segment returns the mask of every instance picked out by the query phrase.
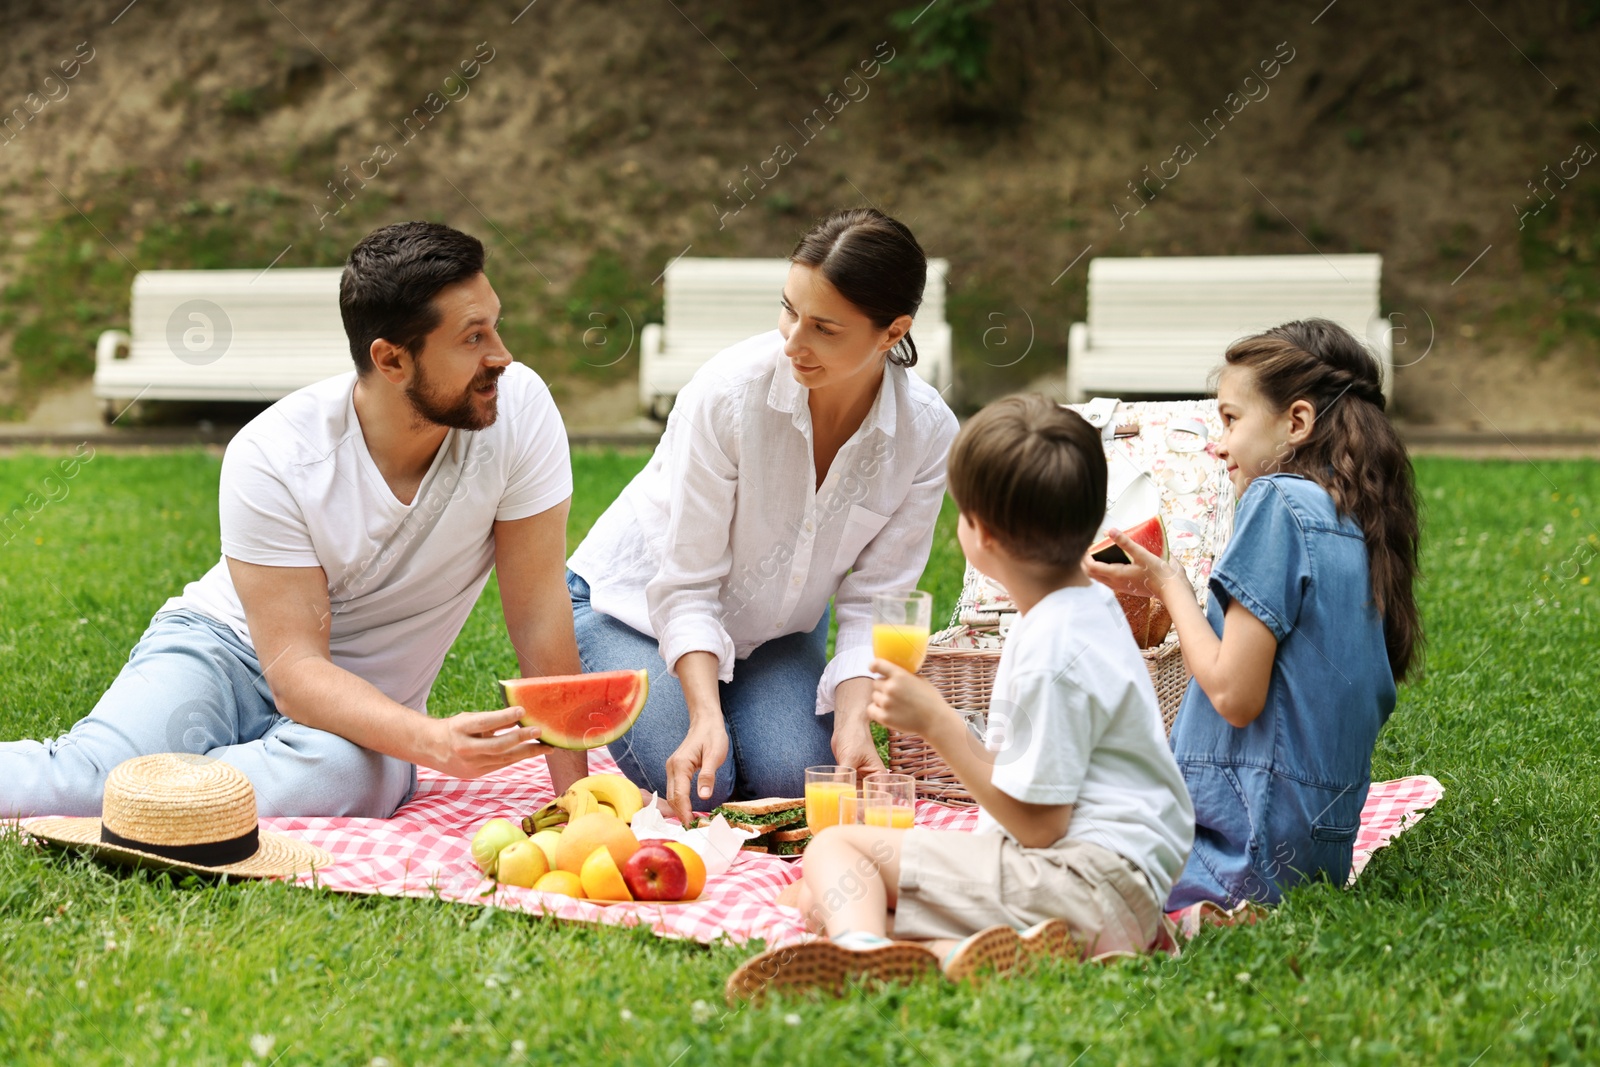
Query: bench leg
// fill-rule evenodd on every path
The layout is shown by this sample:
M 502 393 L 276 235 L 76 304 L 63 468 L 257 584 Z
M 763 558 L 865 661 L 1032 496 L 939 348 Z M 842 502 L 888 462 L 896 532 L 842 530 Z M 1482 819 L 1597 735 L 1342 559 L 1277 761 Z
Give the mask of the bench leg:
M 122 419 L 125 426 L 138 421 L 143 417 L 145 410 L 145 403 L 139 400 L 127 401 L 113 398 L 104 400 L 102 408 L 102 420 L 108 427 Z

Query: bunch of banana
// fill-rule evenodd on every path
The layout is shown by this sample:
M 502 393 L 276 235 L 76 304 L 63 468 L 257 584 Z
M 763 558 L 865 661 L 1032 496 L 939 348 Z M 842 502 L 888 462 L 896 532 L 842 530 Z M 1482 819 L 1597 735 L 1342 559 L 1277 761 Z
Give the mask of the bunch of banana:
M 553 802 L 542 807 L 532 814 L 521 819 L 522 830 L 529 836 L 544 830 L 561 830 L 569 820 L 569 813 Z
M 627 823 L 644 806 L 639 788 L 628 779 L 620 775 L 603 775 L 589 775 L 572 785 L 553 805 L 567 812 L 569 820 L 596 811 L 609 811 Z

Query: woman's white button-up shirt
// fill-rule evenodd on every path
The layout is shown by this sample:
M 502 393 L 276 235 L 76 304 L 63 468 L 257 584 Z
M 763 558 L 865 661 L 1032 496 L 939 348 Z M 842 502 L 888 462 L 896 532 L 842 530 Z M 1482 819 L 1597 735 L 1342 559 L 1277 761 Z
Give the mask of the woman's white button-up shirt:
M 913 372 L 888 363 L 876 401 L 861 426 L 839 451 L 818 489 L 807 389 L 795 380 L 777 330 L 735 344 L 706 363 L 679 395 L 653 458 L 604 513 L 568 562 L 590 586 L 592 608 L 658 639 L 662 657 L 675 675 L 677 659 L 691 651 L 708 651 L 718 656 L 720 680 L 731 681 L 736 662 L 770 639 L 815 628 L 832 597 L 838 623 L 836 653 L 818 684 L 817 713 L 832 712 L 838 682 L 870 674 L 872 594 L 916 587 L 925 567 L 945 488 L 946 458 L 958 421 L 938 393 Z

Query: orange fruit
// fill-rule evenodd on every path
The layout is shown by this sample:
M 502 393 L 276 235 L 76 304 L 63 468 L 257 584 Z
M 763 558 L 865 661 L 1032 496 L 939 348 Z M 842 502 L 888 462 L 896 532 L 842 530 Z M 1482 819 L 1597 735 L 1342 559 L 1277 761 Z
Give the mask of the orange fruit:
M 596 847 L 605 847 L 618 869 L 638 848 L 638 841 L 626 823 L 614 814 L 597 811 L 570 821 L 561 834 L 556 850 L 556 865 L 558 869 L 581 875 L 583 866 Z
M 703 861 L 697 851 L 685 843 L 667 840 L 666 846 L 672 849 L 683 861 L 688 877 L 688 881 L 683 900 L 696 900 L 703 890 L 708 875 Z
M 631 901 L 633 898 L 627 887 L 618 864 L 605 845 L 598 845 L 583 863 L 580 877 L 584 894 L 591 899 L 609 901 Z
M 566 871 L 553 870 L 536 881 L 533 887 L 536 891 L 558 894 L 581 899 L 585 896 L 581 880 L 578 876 Z

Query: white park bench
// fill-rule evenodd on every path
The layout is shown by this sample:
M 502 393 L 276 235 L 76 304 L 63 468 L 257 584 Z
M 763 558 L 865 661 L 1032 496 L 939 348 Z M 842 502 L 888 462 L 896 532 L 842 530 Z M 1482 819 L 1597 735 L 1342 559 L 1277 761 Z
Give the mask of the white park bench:
M 133 281 L 129 332 L 109 329 L 101 334 L 96 347 L 94 395 L 105 400 L 109 417 L 117 405 L 146 400 L 210 400 L 272 402 L 302 387 L 354 368 L 338 305 L 340 268 L 140 271 Z
M 787 259 L 681 258 L 667 266 L 664 283 L 664 324 L 647 324 L 640 333 L 640 403 L 646 411 L 663 419 L 677 394 L 708 359 L 729 346 L 754 335 L 777 328 L 780 296 L 791 263 Z M 920 354 L 915 372 L 943 393 L 953 381 L 950 326 L 945 319 L 945 297 L 948 260 L 929 260 L 923 299 L 911 334 Z
M 1229 343 L 1288 321 L 1318 316 L 1341 324 L 1369 346 L 1382 365 L 1384 394 L 1392 392 L 1391 323 L 1380 314 L 1379 289 L 1382 257 L 1373 253 L 1340 255 L 1096 258 L 1088 264 L 1087 323 L 1074 323 L 1069 330 L 1066 401 L 1077 404 L 1092 395 L 1203 394 Z

